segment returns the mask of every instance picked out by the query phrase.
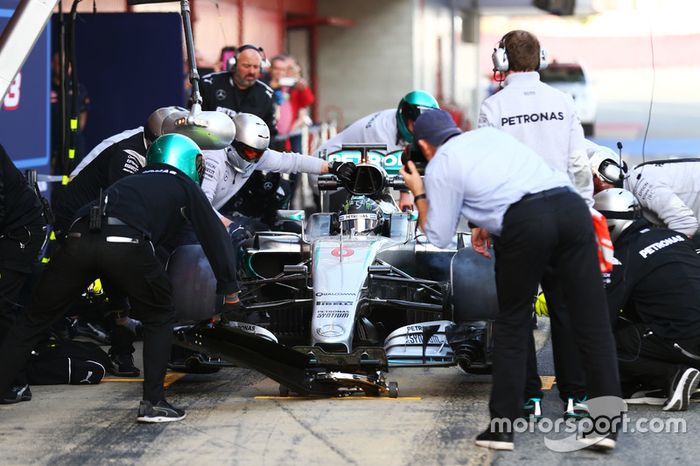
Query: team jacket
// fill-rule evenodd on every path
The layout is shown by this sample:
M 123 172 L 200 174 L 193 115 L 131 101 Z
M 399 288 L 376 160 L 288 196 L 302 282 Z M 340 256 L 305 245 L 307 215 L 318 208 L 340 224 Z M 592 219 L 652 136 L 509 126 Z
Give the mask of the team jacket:
M 218 211 L 237 193 L 256 170 L 286 173 L 296 173 L 300 172 L 320 174 L 323 166 L 323 161 L 316 158 L 300 154 L 280 152 L 268 149 L 257 163 L 245 163 L 231 145 L 224 149 L 213 151 L 203 151 L 206 162 L 206 172 L 202 185 L 202 189 L 214 208 Z
M 232 116 L 238 113 L 251 113 L 263 119 L 270 129 L 272 138 L 276 135 L 276 125 L 273 101 L 273 90 L 268 86 L 259 80 L 248 89 L 242 90 L 234 85 L 231 72 L 219 72 L 204 76 L 200 84 L 200 89 L 203 101 L 202 110 L 223 112 Z
M 402 149 L 406 143 L 399 138 L 398 135 L 396 116 L 396 109 L 387 109 L 366 116 L 356 121 L 332 138 L 327 141 L 314 152 L 314 156 L 318 157 L 325 152 L 325 154 L 330 154 L 341 149 L 343 144 L 387 144 L 387 152 L 391 152 Z
M 43 212 L 41 202 L 22 174 L 16 167 L 0 143 L 0 236 L 32 223 L 40 218 Z M 0 256 L 0 262 L 4 259 Z
M 615 257 L 621 263 L 613 268 L 607 288 L 607 295 L 610 312 L 614 315 L 621 309 L 647 325 L 658 336 L 669 339 L 679 339 L 700 337 L 700 258 L 684 235 L 676 231 L 654 227 L 644 219 L 640 219 L 630 226 L 615 242 Z
M 128 175 L 135 173 L 145 165 L 146 146 L 142 127 L 132 130 L 126 131 L 105 140 L 89 153 L 83 161 L 87 161 L 83 167 L 79 166 L 73 179 L 64 187 L 55 193 L 52 205 L 56 218 L 56 230 L 61 231 L 67 227 L 80 207 L 97 199 L 100 189 L 106 189 L 118 180 Z
M 505 80 L 505 88 L 483 101 L 480 110 L 478 127 L 492 126 L 510 134 L 531 148 L 544 159 L 549 166 L 555 170 L 567 174 L 578 191 L 591 207 L 593 203 L 592 197 L 593 191 L 592 177 L 587 155 L 583 130 L 575 109 L 573 100 L 570 96 L 540 81 L 538 72 L 511 73 Z
M 179 170 L 169 165 L 161 164 L 153 164 L 132 175 L 121 179 L 108 188 L 105 193 L 105 210 L 106 216 L 117 218 L 143 233 L 157 246 L 175 238 L 185 224 L 190 223 L 202 246 L 217 279 L 217 293 L 232 293 L 238 291 L 236 279 L 235 258 L 233 248 L 227 232 L 211 207 L 206 197 L 198 185 Z M 93 203 L 79 209 L 76 217 L 85 217 Z
M 643 207 L 645 216 L 654 223 L 662 225 L 690 236 L 696 234 L 699 226 L 698 219 L 700 215 L 700 159 L 679 159 L 675 160 L 654 161 L 642 164 L 637 166 L 628 173 L 624 182 L 625 188 L 633 192 Z

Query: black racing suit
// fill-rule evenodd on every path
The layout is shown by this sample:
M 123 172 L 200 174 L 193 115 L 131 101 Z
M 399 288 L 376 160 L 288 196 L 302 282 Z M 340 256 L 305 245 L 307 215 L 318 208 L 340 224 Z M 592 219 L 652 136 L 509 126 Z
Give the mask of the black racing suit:
M 174 315 L 170 282 L 163 266 L 154 253 L 154 247 L 177 234 L 187 221 L 191 224 L 200 241 L 217 279 L 217 293 L 232 293 L 238 291 L 233 249 L 226 231 L 199 186 L 180 171 L 168 165 L 155 164 L 115 183 L 105 192 L 106 206 L 100 231 L 89 231 L 89 206 L 83 207 L 68 232 L 65 243 L 55 254 L 41 278 L 32 304 L 9 332 L 0 352 L 0 391 L 5 390 L 18 370 L 22 368 L 39 334 L 64 312 L 65 307 L 97 277 L 103 277 L 129 297 L 135 315 L 144 323 L 144 377 L 143 398 L 154 403 L 164 399 L 163 382 L 170 353 Z
M 40 199 L 11 160 L 2 145 L 0 145 L 0 344 L 4 339 L 9 329 L 18 317 L 23 306 L 23 288 L 30 277 L 35 265 L 46 235 L 46 224 Z M 21 374 L 17 379 L 17 384 L 24 385 L 26 381 Z
M 82 170 L 61 190 L 54 196 L 52 207 L 56 218 L 55 229 L 58 233 L 66 231 L 79 208 L 97 199 L 100 189 L 106 189 L 118 180 L 128 175 L 135 173 L 145 165 L 146 147 L 143 131 L 138 131 L 133 135 L 106 148 Z
M 672 230 L 654 227 L 642 218 L 633 224 L 615 241 L 615 257 L 622 264 L 614 266 L 607 289 L 609 309 L 615 316 L 621 309 L 626 319 L 620 319 L 616 329 L 616 339 L 621 377 L 624 389 L 629 392 L 639 385 L 665 389 L 680 365 L 700 367 L 700 259 L 685 235 Z
M 214 110 L 223 112 L 232 116 L 236 113 L 251 113 L 263 119 L 270 129 L 271 141 L 277 135 L 273 95 L 274 91 L 265 83 L 258 81 L 248 89 L 242 90 L 234 85 L 231 72 L 221 72 L 208 75 L 203 78 L 200 86 L 203 100 L 202 110 Z M 265 175 L 261 173 L 250 177 L 242 191 L 236 195 L 235 204 L 242 209 L 237 211 L 244 216 L 248 216 L 269 226 L 273 223 L 279 204 L 276 195 L 280 182 L 279 174 Z M 287 183 L 283 188 L 290 189 Z M 264 196 L 260 197 L 261 192 Z

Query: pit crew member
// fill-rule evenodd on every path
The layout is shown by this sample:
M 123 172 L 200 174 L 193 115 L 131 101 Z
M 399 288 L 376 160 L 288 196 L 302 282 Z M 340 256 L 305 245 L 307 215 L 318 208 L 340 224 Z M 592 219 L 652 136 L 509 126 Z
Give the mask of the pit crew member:
M 137 419 L 141 422 L 167 422 L 185 418 L 184 410 L 171 406 L 165 399 L 163 383 L 170 352 L 174 319 L 171 285 L 163 266 L 153 251 L 161 242 L 174 235 L 188 222 L 194 227 L 217 279 L 217 293 L 225 294 L 223 313 L 230 315 L 240 311 L 234 253 L 227 233 L 211 208 L 199 185 L 204 169 L 204 162 L 199 147 L 186 136 L 170 134 L 157 139 L 147 152 L 147 166 L 137 173 L 121 179 L 107 189 L 102 199 L 80 209 L 67 234 L 65 245 L 56 252 L 38 283 L 34 300 L 10 330 L 0 350 L 0 392 L 4 392 L 24 365 L 38 337 L 96 277 L 105 277 L 128 296 L 136 316 L 142 320 L 144 327 L 144 371 L 143 400 L 140 404 Z
M 526 378 L 526 362 L 530 343 L 532 299 L 549 263 L 567 291 L 565 298 L 577 349 L 581 352 L 588 392 L 592 396 L 620 396 L 620 390 L 614 342 L 598 261 L 596 241 L 589 209 L 581 197 L 575 193 L 567 176 L 551 168 L 532 150 L 507 134 L 492 128 L 483 128 L 462 134 L 448 113 L 441 110 L 431 110 L 421 114 L 414 124 L 414 138 L 427 162 L 424 184 L 413 162 L 409 161 L 400 172 L 414 197 L 419 213 L 418 223 L 430 242 L 439 247 L 448 246 L 453 239 L 459 219 L 463 216 L 477 227 L 472 230 L 472 248 L 478 253 L 490 258 L 489 246 L 493 240 L 499 312 L 494 325 L 493 383 L 489 408 L 492 419 L 504 419 L 511 423 L 521 416 Z M 493 423 L 476 438 L 477 445 L 497 449 L 513 450 L 513 433 L 506 422 L 503 430 L 498 430 L 498 422 Z M 617 432 L 612 428 L 594 442 L 598 448 L 612 449 L 616 445 Z M 581 440 L 587 446 L 593 443 L 589 437 Z

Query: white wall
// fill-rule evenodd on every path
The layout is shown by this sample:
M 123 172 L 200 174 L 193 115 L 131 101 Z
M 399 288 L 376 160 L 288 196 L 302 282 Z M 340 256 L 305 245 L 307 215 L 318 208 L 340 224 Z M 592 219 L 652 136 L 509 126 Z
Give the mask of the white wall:
M 324 0 L 318 2 L 318 15 L 323 16 L 335 16 L 351 19 L 357 23 L 354 27 L 345 28 L 325 26 L 319 28 L 318 59 L 318 117 L 323 120 L 337 113 L 346 125 L 376 110 L 395 107 L 403 95 L 414 87 L 412 41 L 414 0 Z

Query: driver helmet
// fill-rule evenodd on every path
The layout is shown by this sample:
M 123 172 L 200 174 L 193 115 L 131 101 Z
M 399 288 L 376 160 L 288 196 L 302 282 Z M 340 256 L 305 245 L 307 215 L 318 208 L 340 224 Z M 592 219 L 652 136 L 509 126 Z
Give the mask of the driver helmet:
M 380 205 L 375 201 L 365 196 L 352 196 L 343 206 L 338 218 L 341 224 L 342 232 L 354 235 L 377 231 L 383 224 L 383 217 Z
M 232 118 L 237 132 L 232 145 L 239 158 L 244 162 L 243 165 L 247 165 L 257 163 L 268 148 L 270 141 L 270 131 L 266 123 L 259 117 L 255 115 L 247 113 L 238 113 Z M 237 166 L 239 165 L 236 161 L 230 160 Z M 231 151 L 227 151 L 231 160 Z
M 620 165 L 618 155 L 610 148 L 603 146 L 596 145 L 587 149 L 593 175 L 597 177 L 604 182 L 612 184 L 617 188 L 621 188 L 626 170 L 626 165 Z
M 597 210 L 606 218 L 611 239 L 614 243 L 626 229 L 630 227 L 637 219 L 641 218 L 641 208 L 638 201 L 632 192 L 618 188 L 612 188 L 597 193 L 594 197 L 594 204 L 593 208 Z
M 205 161 L 201 151 L 195 142 L 186 136 L 178 134 L 166 134 L 156 139 L 152 145 L 148 148 L 146 156 L 146 165 L 161 164 L 167 164 L 180 170 L 188 177 L 198 184 L 202 182 L 205 170 Z
M 407 125 L 407 120 L 415 121 L 422 111 L 429 109 L 438 109 L 439 105 L 435 98 L 427 92 L 420 90 L 414 90 L 405 95 L 398 104 L 396 116 L 399 136 L 407 142 L 412 143 L 414 139 L 412 134 Z

